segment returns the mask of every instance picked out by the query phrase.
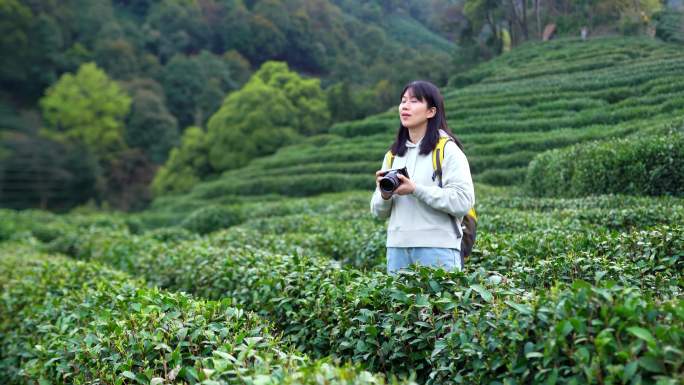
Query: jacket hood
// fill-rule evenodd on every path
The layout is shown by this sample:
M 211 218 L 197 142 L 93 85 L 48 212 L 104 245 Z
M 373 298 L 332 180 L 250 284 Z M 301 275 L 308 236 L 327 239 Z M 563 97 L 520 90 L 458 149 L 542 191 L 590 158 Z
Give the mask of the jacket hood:
M 406 143 L 406 147 L 409 148 L 413 148 L 420 147 L 421 144 L 424 137 L 419 141 L 419 142 L 414 144 L 409 140 L 407 138 Z M 446 131 L 440 129 L 439 132 L 441 137 L 445 137 L 449 135 L 445 132 Z

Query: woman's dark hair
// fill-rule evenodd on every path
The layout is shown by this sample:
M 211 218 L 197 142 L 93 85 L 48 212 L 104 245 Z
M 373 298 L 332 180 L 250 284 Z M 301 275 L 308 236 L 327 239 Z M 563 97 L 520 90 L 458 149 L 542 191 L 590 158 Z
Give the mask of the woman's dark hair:
M 400 101 L 407 90 L 410 90 L 413 96 L 419 100 L 427 103 L 428 108 L 436 107 L 436 113 L 433 117 L 428 119 L 426 132 L 420 146 L 420 154 L 425 155 L 430 154 L 438 143 L 440 135 L 440 129 L 444 131 L 451 137 L 461 150 L 465 149 L 458 138 L 454 135 L 448 127 L 445 113 L 444 100 L 438 88 L 433 84 L 427 81 L 417 80 L 419 81 L 413 81 L 406 85 L 400 95 Z M 403 156 L 406 152 L 406 142 L 409 138 L 408 128 L 404 126 L 400 123 L 396 139 L 390 149 L 394 155 Z

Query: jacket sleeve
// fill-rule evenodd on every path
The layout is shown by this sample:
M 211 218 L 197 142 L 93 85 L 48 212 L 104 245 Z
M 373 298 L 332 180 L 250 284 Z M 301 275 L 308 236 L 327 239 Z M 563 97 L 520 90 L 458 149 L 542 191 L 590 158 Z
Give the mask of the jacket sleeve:
M 418 199 L 433 208 L 447 213 L 457 217 L 463 217 L 473 207 L 475 200 L 474 188 L 467 159 L 459 147 L 453 142 L 448 142 L 445 147 L 445 154 L 444 163 L 442 167 L 442 177 L 443 187 L 435 186 L 417 185 L 413 194 Z
M 376 217 L 380 219 L 385 219 L 390 217 L 392 207 L 392 203 L 394 199 L 394 194 L 390 199 L 386 200 L 382 198 L 379 188 L 377 186 L 373 194 L 370 205 L 371 213 Z M 387 162 L 387 154 L 385 154 L 382 165 L 381 170 L 385 170 L 389 169 Z

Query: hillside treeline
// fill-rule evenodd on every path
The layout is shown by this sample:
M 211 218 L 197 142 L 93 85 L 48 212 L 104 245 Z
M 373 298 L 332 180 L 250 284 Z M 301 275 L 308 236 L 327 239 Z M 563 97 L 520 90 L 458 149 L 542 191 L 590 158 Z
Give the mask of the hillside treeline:
M 251 158 L 271 153 L 280 145 L 323 132 L 334 122 L 358 119 L 390 108 L 400 88 L 411 79 L 426 78 L 442 86 L 460 71 L 503 51 L 508 36 L 512 45 L 539 38 L 542 25 L 557 21 L 559 34 L 576 34 L 589 14 L 592 28 L 637 33 L 643 24 L 635 14 L 657 17 L 658 2 L 527 1 L 391 0 L 358 1 L 344 0 L 116 0 L 95 2 L 80 0 L 0 0 L 0 49 L 3 54 L 0 69 L 0 206 L 19 208 L 68 209 L 87 202 L 128 210 L 142 209 L 152 197 L 151 184 L 160 193 L 176 190 L 248 163 Z M 676 35 L 677 18 L 668 17 L 668 33 Z

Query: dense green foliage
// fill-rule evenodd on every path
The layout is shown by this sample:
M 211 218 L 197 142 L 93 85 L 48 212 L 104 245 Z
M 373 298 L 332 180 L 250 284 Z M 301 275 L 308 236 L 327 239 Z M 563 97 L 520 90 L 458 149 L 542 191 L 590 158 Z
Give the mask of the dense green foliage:
M 526 183 L 529 193 L 538 196 L 582 196 L 595 194 L 618 193 L 640 195 L 684 195 L 684 131 L 679 128 L 674 130 L 667 130 L 663 133 L 577 145 L 564 149 L 556 150 L 540 154 L 530 163 Z
M 171 149 L 178 145 L 179 135 L 177 120 L 167 109 L 163 91 L 158 83 L 151 81 L 132 81 L 124 84 L 132 96 L 131 112 L 126 123 L 125 141 L 129 147 L 142 149 L 153 163 L 158 164 L 165 161 Z
M 662 130 L 680 120 L 684 106 L 684 66 L 679 47 L 647 39 L 603 38 L 590 41 L 564 40 L 526 45 L 452 79 L 456 83 L 463 81 L 469 86 L 443 89 L 450 128 L 463 141 L 474 180 L 497 185 L 523 184 L 530 161 L 539 153 L 580 143 L 628 136 L 640 132 L 645 135 Z M 245 167 L 224 172 L 221 176 L 202 183 L 185 184 L 193 187 L 188 193 L 162 197 L 159 203 L 152 205 L 152 211 L 165 211 L 171 205 L 188 214 L 185 205 L 218 204 L 232 196 L 278 194 L 290 196 L 305 196 L 323 193 L 373 187 L 372 174 L 379 168 L 383 156 L 394 139 L 398 124 L 397 113 L 392 110 L 366 119 L 333 124 L 325 135 L 316 135 L 281 148 L 274 155 L 255 159 Z
M 385 225 L 367 217 L 368 193 L 329 195 L 315 198 L 244 202 L 240 205 L 254 215 L 247 222 L 199 239 L 182 232 L 132 234 L 130 221 L 65 220 L 57 216 L 36 221 L 22 213 L 4 212 L 4 222 L 18 225 L 4 237 L 23 241 L 41 233 L 47 250 L 67 253 L 75 258 L 106 264 L 145 279 L 149 284 L 210 299 L 232 298 L 232 304 L 254 311 L 268 319 L 283 335 L 283 341 L 315 357 L 334 357 L 361 363 L 368 369 L 399 375 L 416 370 L 419 380 L 434 383 L 513 381 L 517 383 L 595 383 L 598 378 L 641 383 L 675 384 L 684 364 L 684 357 L 676 351 L 684 336 L 682 304 L 684 240 L 681 224 L 684 214 L 682 200 L 609 196 L 578 200 L 514 198 L 500 197 L 496 189 L 481 189 L 481 235 L 464 274 L 422 269 L 394 278 L 377 271 L 383 269 Z M 364 270 L 340 268 L 339 264 L 362 266 Z
M 199 300 L 185 294 L 175 294 L 143 287 L 140 282 L 100 265 L 79 263 L 54 256 L 40 255 L 16 244 L 7 244 L 0 249 L 0 279 L 3 295 L 0 310 L 0 367 L 3 383 L 16 384 L 36 381 L 55 384 L 102 382 L 117 384 L 142 383 L 161 384 L 171 380 L 175 383 L 256 384 L 384 384 L 383 378 L 351 367 L 335 367 L 325 362 L 311 362 L 304 356 L 283 347 L 278 338 L 271 334 L 271 327 L 256 315 L 230 306 L 230 300 L 214 301 Z
M 324 89 L 300 98 L 302 89 L 287 88 L 288 101 L 277 98 L 278 104 L 294 103 L 296 108 L 284 114 L 260 114 L 256 116 L 278 116 L 276 126 L 283 129 L 284 135 L 261 134 L 256 141 L 265 143 L 265 151 L 257 146 L 245 157 L 240 146 L 229 148 L 241 154 L 225 156 L 227 149 L 212 150 L 212 176 L 219 173 L 237 157 L 238 163 L 249 160 L 251 153 L 271 153 L 277 140 L 289 138 L 286 128 L 307 134 L 324 130 L 330 117 L 337 121 L 353 119 L 382 111 L 394 102 L 393 96 L 408 79 L 429 77 L 444 85 L 450 71 L 448 63 L 457 46 L 440 23 L 440 7 L 450 6 L 450 1 L 438 0 L 426 7 L 415 1 L 394 4 L 381 12 L 364 13 L 330 0 L 271 0 L 242 2 L 238 0 L 174 1 L 165 2 L 104 0 L 95 2 L 42 0 L 38 1 L 3 0 L 0 4 L 0 49 L 3 53 L 0 75 L 0 156 L 11 158 L 0 170 L 0 203 L 3 207 L 65 209 L 89 202 L 99 206 L 138 211 L 149 203 L 151 182 L 157 166 L 163 164 L 187 127 L 203 127 L 220 108 L 227 95 L 239 89 L 264 62 L 277 59 L 312 81 L 319 79 Z M 248 112 L 265 108 L 272 93 L 261 94 L 222 114 L 216 146 L 233 143 L 224 132 L 241 133 L 273 122 L 247 118 Z M 32 150 L 37 161 L 26 160 L 26 142 L 44 151 Z M 96 65 L 101 74 L 87 77 L 81 67 Z M 108 161 L 76 171 L 71 163 L 91 165 L 93 158 Z M 377 11 L 383 2 L 373 0 L 366 5 Z M 200 169 L 183 173 L 206 178 Z M 173 176 L 165 192 L 185 185 L 172 183 Z M 243 129 L 225 130 L 229 122 Z M 421 9 L 415 19 L 408 10 Z M 74 184 L 75 172 L 85 176 Z M 227 122 L 226 113 L 238 112 Z M 41 185 L 44 179 L 51 180 L 48 187 Z M 115 83 L 121 92 L 110 92 Z M 52 184 L 68 186 L 65 191 Z
M 153 182 L 153 189 L 156 194 L 187 190 L 200 180 L 226 170 L 238 168 L 248 163 L 254 158 L 273 153 L 279 147 L 304 136 L 314 134 L 329 121 L 329 113 L 318 79 L 304 79 L 288 69 L 287 64 L 276 62 L 267 62 L 253 75 L 244 87 L 226 97 L 221 107 L 208 121 L 206 134 L 199 126 L 186 129 L 179 147 L 173 150 L 168 161 L 160 170 Z
M 46 91 L 46 96 L 41 99 L 41 105 L 45 119 L 51 129 L 85 144 L 88 149 L 99 156 L 104 158 L 111 157 L 113 153 L 125 146 L 123 138 L 124 125 L 123 120 L 128 113 L 130 108 L 131 100 L 106 74 L 93 63 L 88 63 L 80 67 L 78 72 L 73 76 L 67 74 Z
M 180 145 L 172 150 L 168 160 L 158 171 L 152 183 L 152 189 L 155 194 L 159 195 L 170 192 L 187 190 L 199 182 L 202 178 L 210 174 L 212 170 L 209 161 L 207 151 L 208 146 L 205 133 L 200 127 L 188 127 L 182 135 Z
M 657 23 L 656 36 L 666 41 L 671 41 L 680 43 L 684 43 L 684 12 L 681 10 L 667 9 L 657 14 L 655 18 Z
M 216 3 L 171 1 L 151 4 L 143 1 L 116 3 L 163 34 L 147 42 L 171 73 L 155 82 L 131 78 L 121 85 L 132 97 L 133 112 L 126 119 L 125 144 L 141 146 L 120 151 L 109 164 L 106 187 L 132 208 L 129 176 L 146 169 L 144 160 L 175 140 L 175 114 L 183 110 L 196 125 L 184 131 L 180 148 L 173 150 L 155 185 L 159 195 L 143 213 L 95 212 L 85 206 L 65 216 L 42 211 L 0 210 L 0 383 L 225 384 L 381 384 L 396 375 L 428 384 L 594 384 L 675 385 L 684 379 L 684 200 L 676 196 L 643 197 L 644 190 L 619 189 L 636 195 L 605 195 L 574 198 L 524 196 L 522 186 L 497 187 L 480 183 L 519 184 L 527 172 L 541 174 L 534 181 L 569 190 L 546 173 L 565 166 L 617 186 L 619 181 L 668 173 L 670 186 L 681 188 L 681 132 L 663 132 L 682 120 L 684 62 L 678 47 L 650 40 L 614 38 L 530 44 L 464 74 L 456 74 L 445 91 L 450 125 L 463 142 L 477 183 L 478 239 L 462 273 L 415 267 L 396 276 L 385 275 L 385 222 L 372 218 L 368 208 L 373 175 L 397 128 L 396 111 L 326 127 L 318 122 L 329 119 L 321 101 L 327 99 L 332 117 L 344 110 L 344 99 L 371 99 L 368 93 L 355 95 L 340 82 L 324 94 L 317 81 L 298 77 L 282 64 L 267 63 L 242 89 L 227 97 L 205 131 L 201 123 L 220 89 L 234 87 L 229 75 L 241 67 L 240 52 L 226 53 L 227 68 L 208 53 L 195 54 L 191 49 L 214 39 L 199 10 Z M 240 50 L 261 61 L 282 50 L 306 15 L 287 13 L 279 1 L 234 2 L 230 13 L 217 15 L 218 22 L 231 15 L 236 36 L 223 29 L 221 44 L 243 44 L 232 39 L 241 33 L 254 35 L 264 50 L 243 46 Z M 260 137 L 278 131 L 299 139 L 266 157 L 274 148 L 239 148 L 250 161 L 244 168 L 229 169 L 237 153 L 211 153 L 212 146 L 221 141 L 236 142 L 234 128 L 253 143 L 273 144 Z M 308 121 L 298 116 L 286 122 L 279 116 L 258 117 L 261 127 L 245 130 L 232 120 L 251 111 L 240 102 L 263 98 L 279 111 L 305 110 Z M 96 43 L 98 55 L 115 51 L 121 53 L 104 68 L 123 77 L 132 67 L 155 73 L 153 59 L 143 66 L 126 42 Z M 381 11 L 393 2 L 368 2 L 357 10 L 346 1 L 334 1 L 341 9 L 365 20 L 384 20 Z M 385 34 L 418 27 L 407 17 L 393 17 L 388 30 L 375 27 L 362 31 L 371 49 Z M 45 155 L 35 163 L 75 174 L 77 161 Z M 20 28 L 31 15 L 11 0 L 0 11 L 13 13 Z M 1 165 L 21 166 L 13 146 L 0 146 Z M 201 93 L 192 82 L 173 82 L 187 71 L 211 84 Z M 388 97 L 391 86 L 378 81 L 372 97 Z M 407 2 L 420 22 L 431 19 L 413 0 Z M 2 137 L 29 146 L 36 137 L 11 134 Z M 187 100 L 165 95 L 166 86 L 194 95 Z M 0 119 L 16 130 L 25 129 L 21 119 Z M 108 26 L 109 36 L 123 36 L 138 27 L 121 30 Z M 629 165 L 614 179 L 610 171 L 617 162 Z M 107 13 L 107 6 L 87 6 L 82 11 Z M 409 44 L 429 38 L 418 31 Z M 139 135 L 149 123 L 152 137 Z M 254 104 L 262 115 L 274 112 Z M 20 32 L 6 39 L 22 40 Z M 309 41 L 299 38 L 304 51 Z
M 207 126 L 209 161 L 216 172 L 242 167 L 253 158 L 273 153 L 279 147 L 287 144 L 300 135 L 312 135 L 328 124 L 329 114 L 318 79 L 304 79 L 288 69 L 285 63 L 267 62 L 257 71 L 242 89 L 229 95 L 224 101 L 220 109 L 209 119 Z

